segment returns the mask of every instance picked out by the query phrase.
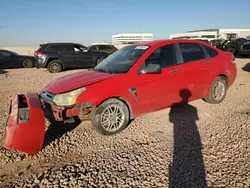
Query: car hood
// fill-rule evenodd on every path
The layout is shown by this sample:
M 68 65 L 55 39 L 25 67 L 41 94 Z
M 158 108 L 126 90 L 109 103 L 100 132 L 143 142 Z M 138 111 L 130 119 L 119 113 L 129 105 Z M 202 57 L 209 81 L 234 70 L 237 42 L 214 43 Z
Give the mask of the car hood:
M 51 82 L 48 83 L 45 88 L 48 92 L 55 94 L 67 92 L 73 90 L 92 84 L 108 79 L 116 75 L 112 74 L 110 74 L 101 72 L 91 71 L 87 71 L 85 72 L 79 72 L 64 76 L 51 81 Z

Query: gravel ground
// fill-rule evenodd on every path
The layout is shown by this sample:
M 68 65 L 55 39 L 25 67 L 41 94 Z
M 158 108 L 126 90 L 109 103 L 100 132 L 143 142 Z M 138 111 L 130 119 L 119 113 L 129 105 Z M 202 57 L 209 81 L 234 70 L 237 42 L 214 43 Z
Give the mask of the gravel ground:
M 126 129 L 121 133 L 114 136 L 102 136 L 95 132 L 88 121 L 71 125 L 60 125 L 60 129 L 55 125 L 47 125 L 53 127 L 52 131 L 47 131 L 44 147 L 40 153 L 34 156 L 27 156 L 21 153 L 0 148 L 0 187 L 243 187 L 250 188 L 250 115 L 245 114 L 250 111 L 250 86 L 249 82 L 250 74 L 249 66 L 242 70 L 246 63 L 250 63 L 250 59 L 237 59 L 238 75 L 236 82 L 230 89 L 224 102 L 218 105 L 210 105 L 201 100 L 194 101 L 180 109 L 168 109 L 146 115 L 138 118 Z M 1 89 L 0 108 L 0 130 L 2 129 L 8 110 L 10 97 L 14 94 L 30 91 L 38 92 L 50 79 L 81 70 L 72 70 L 57 74 L 51 74 L 41 69 L 15 69 L 11 70 L 0 71 L 0 85 Z

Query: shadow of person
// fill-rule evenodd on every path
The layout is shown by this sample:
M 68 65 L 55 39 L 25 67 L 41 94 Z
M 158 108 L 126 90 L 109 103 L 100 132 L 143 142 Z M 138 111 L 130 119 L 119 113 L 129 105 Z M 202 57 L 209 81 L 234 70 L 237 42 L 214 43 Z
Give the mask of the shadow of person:
M 202 151 L 202 146 L 200 137 L 196 123 L 196 120 L 200 120 L 199 119 L 196 108 L 188 103 L 189 99 L 192 95 L 189 89 L 184 89 L 180 91 L 180 95 L 182 99 L 182 101 L 178 103 L 174 103 L 171 107 L 169 115 L 169 119 L 171 123 L 173 123 L 174 144 L 173 149 L 173 159 L 172 164 L 169 168 L 169 187 L 207 187 L 205 169 L 203 159 Z
M 78 118 L 74 118 L 75 122 L 73 123 L 65 123 L 65 124 L 61 122 L 55 121 L 52 122 L 49 126 L 46 132 L 45 131 L 45 135 L 43 147 L 44 148 L 52 142 L 57 139 L 59 139 L 65 134 L 70 131 L 71 131 L 77 127 L 81 122 L 82 121 Z
M 245 64 L 244 68 L 243 66 L 242 69 L 243 71 L 250 72 L 250 63 L 246 63 L 248 64 Z

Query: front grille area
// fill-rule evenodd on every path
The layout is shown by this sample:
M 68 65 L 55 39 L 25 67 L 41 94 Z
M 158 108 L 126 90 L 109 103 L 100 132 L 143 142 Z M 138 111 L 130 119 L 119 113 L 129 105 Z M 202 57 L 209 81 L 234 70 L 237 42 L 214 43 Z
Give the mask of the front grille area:
M 51 103 L 55 96 L 54 94 L 48 92 L 44 89 L 43 89 L 40 94 L 41 98 L 45 101 L 43 102 Z

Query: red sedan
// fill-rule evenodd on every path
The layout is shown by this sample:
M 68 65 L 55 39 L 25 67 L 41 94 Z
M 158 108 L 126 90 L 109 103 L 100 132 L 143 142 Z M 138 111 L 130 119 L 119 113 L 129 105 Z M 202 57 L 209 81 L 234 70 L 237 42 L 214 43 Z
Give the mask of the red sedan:
M 173 104 L 183 101 L 183 97 L 180 93 L 183 89 L 189 91 L 188 101 L 203 99 L 208 103 L 217 104 L 222 102 L 226 96 L 228 88 L 232 85 L 236 78 L 237 72 L 234 56 L 229 52 L 225 52 L 213 47 L 207 43 L 197 40 L 161 40 L 157 41 L 147 42 L 127 46 L 120 49 L 106 58 L 92 70 L 67 75 L 52 81 L 43 89 L 39 96 L 35 97 L 29 94 L 26 95 L 27 101 L 40 101 L 40 97 L 44 105 L 51 110 L 52 117 L 57 121 L 67 121 L 72 120 L 72 117 L 88 114 L 95 130 L 104 135 L 112 135 L 120 132 L 127 127 L 131 120 L 141 115 L 170 107 Z
M 62 77 L 51 82 L 45 87 L 41 94 L 42 99 L 47 103 L 51 105 L 57 120 L 63 120 L 82 113 L 89 113 L 91 110 L 91 118 L 94 128 L 101 133 L 106 134 L 114 134 L 123 130 L 128 124 L 129 120 L 144 114 L 169 107 L 174 103 L 181 101 L 182 99 L 179 93 L 182 89 L 189 89 L 192 95 L 188 100 L 191 101 L 202 98 L 209 103 L 221 103 L 225 97 L 227 89 L 234 81 L 236 77 L 236 68 L 234 56 L 230 53 L 221 51 L 201 41 L 193 40 L 163 40 L 159 41 L 148 42 L 127 46 L 119 50 L 110 56 L 98 65 L 92 71 L 76 73 Z

